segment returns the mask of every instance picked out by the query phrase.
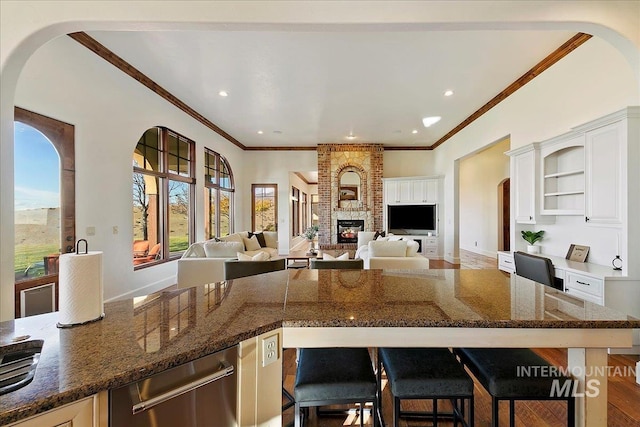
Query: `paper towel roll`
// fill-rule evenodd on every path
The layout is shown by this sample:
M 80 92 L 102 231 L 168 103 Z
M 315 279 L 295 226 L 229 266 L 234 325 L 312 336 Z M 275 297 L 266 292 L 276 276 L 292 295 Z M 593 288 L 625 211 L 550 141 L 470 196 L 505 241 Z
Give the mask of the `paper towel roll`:
M 91 251 L 83 254 L 73 253 L 62 254 L 59 259 L 59 318 L 58 327 L 71 326 L 97 320 L 103 318 L 103 284 L 102 251 Z

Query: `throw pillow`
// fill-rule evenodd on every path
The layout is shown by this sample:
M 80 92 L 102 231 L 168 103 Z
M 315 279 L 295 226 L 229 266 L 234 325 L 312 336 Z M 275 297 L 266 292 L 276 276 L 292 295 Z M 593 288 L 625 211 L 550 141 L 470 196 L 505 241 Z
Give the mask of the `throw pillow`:
M 377 240 L 379 236 L 380 237 L 386 237 L 386 233 L 385 231 L 381 231 L 381 232 L 376 231 L 374 236 L 374 240 Z
M 237 252 L 244 250 L 244 244 L 239 242 L 224 242 L 208 241 L 203 244 L 206 257 L 211 258 L 231 258 L 235 257 Z
M 236 233 L 226 236 L 220 238 L 221 241 L 228 242 L 239 242 L 243 244 L 244 245 L 243 237 L 238 233 Z
M 346 252 L 345 253 L 337 257 L 335 257 L 329 254 L 325 253 L 323 253 L 323 260 L 339 260 L 337 261 L 345 260 L 349 260 L 349 254 L 350 253 Z
M 263 234 L 265 238 L 266 246 L 271 248 L 278 249 L 278 232 L 274 231 L 263 231 Z
M 246 251 L 252 251 L 259 250 L 261 247 L 259 242 L 256 236 L 254 235 L 253 235 L 249 238 L 243 238 L 244 245 Z
M 267 247 L 267 246 L 264 233 L 262 232 L 254 232 L 253 234 L 257 239 L 259 243 L 261 248 Z
M 269 260 L 269 254 L 267 254 L 267 253 L 262 251 L 257 254 L 253 256 L 250 256 L 245 254 L 241 252 L 237 252 L 237 257 L 239 261 L 265 261 Z

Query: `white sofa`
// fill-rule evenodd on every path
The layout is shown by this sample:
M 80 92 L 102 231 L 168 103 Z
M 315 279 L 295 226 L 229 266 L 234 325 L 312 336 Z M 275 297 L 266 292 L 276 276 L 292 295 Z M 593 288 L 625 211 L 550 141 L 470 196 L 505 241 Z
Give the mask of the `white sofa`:
M 419 248 L 419 244 L 411 239 L 391 235 L 373 240 L 373 232 L 358 232 L 358 247 L 355 257 L 363 259 L 365 269 L 429 269 L 429 260 L 418 253 Z
M 251 233 L 256 235 L 250 238 L 248 231 L 244 231 L 226 236 L 219 239 L 212 239 L 207 241 L 193 243 L 185 252 L 177 264 L 177 282 L 180 287 L 186 287 L 200 285 L 224 280 L 224 261 L 237 258 L 237 252 L 250 256 L 265 253 L 263 260 L 278 259 L 278 246 L 277 233 L 268 231 Z M 262 232 L 263 239 L 257 239 Z

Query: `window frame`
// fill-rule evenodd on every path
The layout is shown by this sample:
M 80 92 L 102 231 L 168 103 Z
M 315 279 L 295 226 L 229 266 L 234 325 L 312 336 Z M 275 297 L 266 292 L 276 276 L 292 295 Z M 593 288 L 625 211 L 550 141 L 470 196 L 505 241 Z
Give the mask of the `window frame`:
M 296 237 L 301 234 L 300 225 L 300 197 L 301 192 L 297 187 L 293 186 L 291 187 L 291 191 L 292 221 L 291 220 L 292 229 L 291 227 L 292 237 Z
M 216 218 L 215 227 L 211 227 L 212 223 L 211 218 L 211 210 L 205 210 L 205 235 L 207 239 L 218 237 L 222 237 L 220 234 L 220 202 L 222 193 L 229 193 L 229 227 L 228 234 L 233 234 L 235 231 L 235 209 L 234 202 L 235 188 L 233 172 L 229 163 L 225 157 L 213 150 L 205 147 L 204 154 L 205 202 L 206 206 L 211 206 L 211 194 L 215 193 L 215 207 L 214 218 Z M 228 186 L 225 185 L 221 177 L 223 169 L 223 164 L 228 176 Z M 208 161 L 212 156 L 214 160 L 213 165 Z M 212 171 L 216 173 L 211 174 Z
M 189 246 L 194 242 L 195 230 L 195 189 L 196 185 L 195 168 L 195 145 L 194 141 L 166 127 L 160 126 L 155 126 L 144 131 L 134 150 L 133 156 L 137 155 L 138 143 L 150 129 L 158 129 L 157 163 L 160 170 L 156 171 L 133 165 L 132 176 L 136 173 L 157 179 L 158 185 L 158 239 L 161 246 L 160 258 L 139 264 L 133 266 L 135 271 L 140 269 L 179 259 L 184 251 L 170 252 L 170 228 L 169 224 L 170 214 L 170 182 L 174 181 L 189 184 L 188 194 L 189 200 L 187 210 L 188 224 L 187 229 Z M 169 158 L 175 154 L 170 152 L 169 137 L 174 137 L 179 141 L 186 142 L 188 146 L 188 176 L 180 174 L 179 160 L 175 171 L 170 171 Z M 186 159 L 179 156 L 180 150 L 174 156 L 178 159 Z M 140 153 L 142 157 L 146 159 L 145 154 Z
M 261 231 L 257 230 L 255 220 L 256 196 L 256 192 L 255 192 L 257 188 L 269 188 L 273 189 L 274 197 L 274 223 L 275 231 L 279 230 L 278 229 L 278 191 L 277 184 L 265 184 L 257 183 L 251 185 L 251 225 L 253 231 Z

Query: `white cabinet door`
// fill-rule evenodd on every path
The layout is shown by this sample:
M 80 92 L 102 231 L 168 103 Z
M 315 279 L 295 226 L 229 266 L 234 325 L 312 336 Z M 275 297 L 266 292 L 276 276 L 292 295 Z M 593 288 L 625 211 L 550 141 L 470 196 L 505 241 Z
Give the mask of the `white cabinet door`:
M 96 424 L 97 414 L 94 414 L 94 408 L 96 396 L 92 396 L 48 411 L 11 425 L 8 427 L 54 427 L 65 426 L 82 427 L 94 427 Z
M 415 180 L 411 182 L 411 201 L 414 203 L 426 203 L 427 197 L 427 180 Z
M 438 199 L 439 195 L 438 192 L 439 184 L 439 180 L 434 179 L 424 181 L 426 191 L 425 200 L 427 203 L 431 203 L 435 204 L 438 203 Z
M 585 147 L 586 161 L 585 176 L 586 180 L 585 197 L 585 220 L 588 225 L 604 226 L 620 226 L 622 222 L 622 202 L 623 144 L 625 143 L 623 122 L 616 122 L 586 133 Z
M 384 204 L 390 204 L 399 203 L 398 181 L 384 181 Z
M 529 151 L 518 155 L 513 158 L 513 176 L 515 180 L 514 194 L 515 220 L 520 223 L 535 223 L 535 151 Z
M 412 187 L 412 181 L 398 181 L 397 183 L 398 187 L 397 191 L 398 195 L 398 201 L 402 203 L 413 202 Z

